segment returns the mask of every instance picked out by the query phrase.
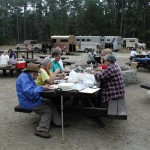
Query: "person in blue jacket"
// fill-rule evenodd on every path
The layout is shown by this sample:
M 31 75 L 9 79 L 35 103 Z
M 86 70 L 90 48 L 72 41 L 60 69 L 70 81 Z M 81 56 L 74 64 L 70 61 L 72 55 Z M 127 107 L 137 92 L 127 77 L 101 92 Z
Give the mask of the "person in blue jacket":
M 46 138 L 50 138 L 51 136 L 49 132 L 50 124 L 52 118 L 53 122 L 56 126 L 60 126 L 61 124 L 61 120 L 60 116 L 57 111 L 52 102 L 48 104 L 46 103 L 46 99 L 42 98 L 39 94 L 41 92 L 45 90 L 48 90 L 48 86 L 37 86 L 35 82 L 36 77 L 37 78 L 39 70 L 39 65 L 31 63 L 28 63 L 28 64 L 25 70 L 23 70 L 21 74 L 19 76 L 16 81 L 16 90 L 19 102 L 20 107 L 22 108 L 29 109 L 38 114 L 39 114 L 40 118 L 39 124 L 35 131 L 35 135 Z

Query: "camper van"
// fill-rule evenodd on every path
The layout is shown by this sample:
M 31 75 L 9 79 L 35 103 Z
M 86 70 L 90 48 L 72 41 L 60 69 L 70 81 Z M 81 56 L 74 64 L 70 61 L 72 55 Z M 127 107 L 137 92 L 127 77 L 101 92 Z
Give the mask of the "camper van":
M 77 51 L 82 51 L 87 52 L 89 48 L 90 49 L 96 49 L 97 51 L 97 47 L 99 44 L 100 48 L 100 49 L 107 48 L 112 48 L 113 50 L 117 50 L 122 48 L 121 45 L 122 38 L 119 36 L 76 36 L 76 39 Z
M 123 38 L 122 41 L 122 47 L 125 48 L 130 49 L 134 49 L 136 44 L 139 43 L 139 39 L 137 38 Z
M 51 36 L 51 40 L 53 47 L 57 47 L 57 46 L 61 48 L 62 47 L 63 47 L 62 50 L 62 54 L 65 55 L 67 54 L 76 52 L 76 37 L 74 35 L 71 35 L 67 36 Z

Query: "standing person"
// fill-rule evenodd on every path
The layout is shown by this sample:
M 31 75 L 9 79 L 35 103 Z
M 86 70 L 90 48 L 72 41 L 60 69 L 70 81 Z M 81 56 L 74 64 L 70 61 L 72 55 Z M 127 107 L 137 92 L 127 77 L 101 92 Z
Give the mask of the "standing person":
M 125 91 L 124 90 L 124 83 L 122 74 L 119 65 L 115 63 L 116 60 L 114 56 L 110 54 L 109 54 L 104 57 L 104 62 L 107 67 L 105 70 L 96 72 L 94 74 L 96 80 L 99 81 L 106 81 L 102 83 L 106 85 L 102 85 L 101 90 L 101 96 L 102 102 L 108 102 L 110 100 L 118 100 L 116 99 L 124 98 Z
M 39 93 L 45 91 L 43 90 L 47 90 L 49 88 L 46 86 L 37 86 L 34 80 L 37 78 L 39 70 L 39 66 L 37 64 L 29 63 L 28 64 L 26 68 L 19 76 L 16 81 L 16 90 L 19 102 L 20 107 L 22 108 L 29 109 L 36 113 L 40 116 L 39 124 L 36 129 L 35 131 L 35 135 L 45 138 L 50 138 L 51 136 L 49 132 L 50 124 L 52 119 L 54 122 L 54 113 L 56 112 L 53 112 L 53 104 L 52 106 L 47 104 L 45 99 L 40 96 Z

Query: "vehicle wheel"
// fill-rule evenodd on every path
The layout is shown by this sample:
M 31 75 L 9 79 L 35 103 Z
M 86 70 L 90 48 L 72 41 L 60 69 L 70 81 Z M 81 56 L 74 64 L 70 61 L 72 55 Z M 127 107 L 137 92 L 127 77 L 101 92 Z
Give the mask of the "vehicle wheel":
M 20 47 L 15 48 L 18 50 L 20 50 Z
M 64 49 L 62 52 L 63 55 L 66 55 L 67 53 L 66 49 L 65 51 Z
M 128 50 L 130 50 L 130 47 L 127 47 Z
M 84 51 L 85 52 L 87 53 L 89 50 L 88 48 L 85 48 Z

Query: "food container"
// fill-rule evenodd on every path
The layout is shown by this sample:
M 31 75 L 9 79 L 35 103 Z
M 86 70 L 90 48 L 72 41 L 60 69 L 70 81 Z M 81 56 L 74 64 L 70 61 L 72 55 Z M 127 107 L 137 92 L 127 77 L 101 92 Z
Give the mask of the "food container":
M 22 60 L 23 61 L 17 61 L 16 66 L 16 68 L 23 69 L 26 67 L 26 61 Z

